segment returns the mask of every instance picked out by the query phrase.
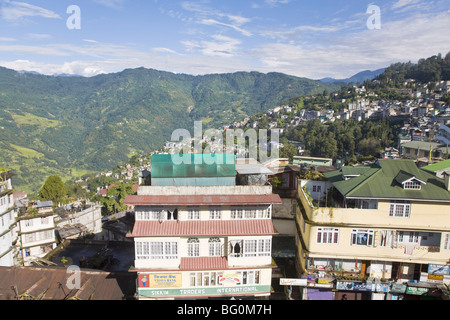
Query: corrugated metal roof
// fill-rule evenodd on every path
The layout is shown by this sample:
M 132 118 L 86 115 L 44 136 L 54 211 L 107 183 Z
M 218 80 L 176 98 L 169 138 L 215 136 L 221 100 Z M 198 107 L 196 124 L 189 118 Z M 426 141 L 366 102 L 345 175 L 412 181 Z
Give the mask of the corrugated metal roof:
M 444 180 L 438 178 L 432 174 L 418 168 L 413 160 L 379 160 L 378 165 L 374 164 L 368 167 L 369 169 L 360 176 L 349 180 L 344 180 L 340 171 L 336 171 L 325 174 L 328 180 L 331 181 L 338 191 L 348 198 L 364 198 L 387 199 L 411 199 L 429 201 L 441 201 L 450 202 L 450 193 L 445 187 Z M 411 190 L 403 189 L 402 185 L 396 180 L 400 172 L 401 178 L 414 177 L 424 182 L 420 190 Z
M 124 202 L 127 205 L 245 205 L 268 204 L 281 204 L 282 202 L 280 196 L 275 194 L 269 194 L 265 195 L 178 195 L 176 196 L 172 195 L 168 196 L 154 195 L 131 195 L 127 196 Z
M 132 233 L 129 237 L 168 237 L 172 236 L 177 237 L 200 236 L 217 236 L 258 235 L 273 235 L 275 233 L 271 219 L 253 219 L 251 220 L 213 220 L 201 221 L 197 220 L 181 221 L 136 221 Z
M 160 154 L 152 155 L 151 163 L 152 167 L 151 172 L 151 178 L 197 177 L 233 177 L 236 175 L 235 168 L 235 156 L 232 154 L 186 154 L 182 155 Z
M 80 288 L 71 290 L 67 285 L 69 278 L 69 284 L 74 283 L 73 278 L 74 273 L 68 272 L 67 268 L 43 267 L 38 268 L 30 267 L 0 267 L 0 300 L 15 300 L 21 297 L 28 297 L 33 299 L 50 300 L 78 299 L 85 300 L 121 300 L 127 298 L 133 297 L 136 291 L 136 274 L 132 273 L 114 273 L 99 271 L 85 270 L 81 269 L 80 278 Z
M 182 257 L 180 263 L 180 270 L 221 270 L 228 269 L 228 262 L 226 257 Z

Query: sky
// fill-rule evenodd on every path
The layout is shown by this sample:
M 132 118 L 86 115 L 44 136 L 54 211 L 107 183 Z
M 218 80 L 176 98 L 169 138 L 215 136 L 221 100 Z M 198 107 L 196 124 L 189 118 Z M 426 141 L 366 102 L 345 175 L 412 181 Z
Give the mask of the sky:
M 104 73 L 120 72 L 125 69 L 142 67 L 194 75 L 243 71 L 276 72 L 313 79 L 329 77 L 343 79 L 365 70 L 376 70 L 397 62 L 413 62 L 439 54 L 444 55 L 450 51 L 450 0 L 378 0 L 374 1 L 354 0 L 187 0 L 0 0 L 0 66 L 20 71 L 33 71 L 48 75 L 61 74 L 75 74 L 89 77 Z

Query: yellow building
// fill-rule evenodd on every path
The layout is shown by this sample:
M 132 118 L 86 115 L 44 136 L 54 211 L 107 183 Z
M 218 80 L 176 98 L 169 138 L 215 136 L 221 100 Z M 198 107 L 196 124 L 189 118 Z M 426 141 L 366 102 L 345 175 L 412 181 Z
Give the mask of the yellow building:
M 450 197 L 448 177 L 441 179 L 418 168 L 412 160 L 380 160 L 373 165 L 356 167 L 344 167 L 340 170 L 324 174 L 332 186 L 327 192 L 327 207 L 318 207 L 311 196 L 303 189 L 299 187 L 298 208 L 296 217 L 298 250 L 297 259 L 297 269 L 300 275 L 309 280 L 309 287 L 324 291 L 328 288 L 328 298 L 345 298 L 351 296 L 356 299 L 392 299 L 418 297 L 424 293 L 429 296 L 444 283 L 450 283 Z M 309 298 L 306 293 L 303 298 Z

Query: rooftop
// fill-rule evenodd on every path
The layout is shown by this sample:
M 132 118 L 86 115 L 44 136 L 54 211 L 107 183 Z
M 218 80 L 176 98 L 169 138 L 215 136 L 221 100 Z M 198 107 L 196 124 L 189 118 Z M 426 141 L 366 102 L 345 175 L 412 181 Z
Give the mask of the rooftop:
M 45 267 L 15 267 L 11 268 L 7 267 L 0 267 L 0 300 L 32 299 L 45 300 L 66 300 L 70 299 L 91 300 L 121 300 L 133 297 L 136 290 L 136 285 L 135 274 L 126 272 L 122 273 L 115 273 L 87 270 L 81 270 L 81 281 L 79 289 L 70 290 L 66 285 L 73 273 L 67 272 L 67 268 Z
M 157 154 L 152 156 L 151 163 L 151 175 L 152 179 L 157 178 L 192 178 L 233 177 L 235 176 L 235 160 L 234 155 L 228 154 L 207 155 L 197 154 L 176 155 L 166 154 Z
M 361 175 L 345 181 L 341 170 L 325 173 L 325 175 L 338 191 L 347 198 L 363 198 L 386 199 L 411 199 L 427 201 L 441 201 L 450 202 L 450 192 L 445 188 L 445 184 L 443 179 L 438 178 L 434 175 L 418 168 L 413 160 L 401 160 L 380 160 L 376 163 L 365 167 L 366 171 L 361 173 Z M 412 178 L 414 178 L 420 181 L 422 185 L 420 190 L 404 190 L 400 183 Z
M 158 221 L 136 221 L 132 233 L 127 237 L 180 237 L 203 236 L 225 236 L 274 235 L 275 233 L 271 219 L 252 219 L 250 220 L 210 220 L 202 221 L 198 220 L 178 221 L 173 220 L 160 222 Z
M 188 206 L 197 205 L 248 205 L 271 204 L 281 204 L 281 198 L 275 194 L 256 195 L 258 194 L 238 195 L 230 195 L 224 194 L 222 195 L 130 195 L 126 197 L 124 204 L 131 205 L 151 205 L 155 206 L 170 205 L 184 205 Z

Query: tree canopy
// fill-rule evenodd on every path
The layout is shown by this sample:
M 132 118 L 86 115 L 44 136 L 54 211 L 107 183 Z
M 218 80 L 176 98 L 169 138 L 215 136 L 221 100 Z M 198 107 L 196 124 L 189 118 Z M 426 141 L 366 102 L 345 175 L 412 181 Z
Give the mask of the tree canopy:
M 55 205 L 62 202 L 66 201 L 67 191 L 65 185 L 62 180 L 60 176 L 56 175 L 51 175 L 53 176 L 48 177 L 44 184 L 39 192 L 39 196 L 41 200 L 49 200 L 53 201 Z

